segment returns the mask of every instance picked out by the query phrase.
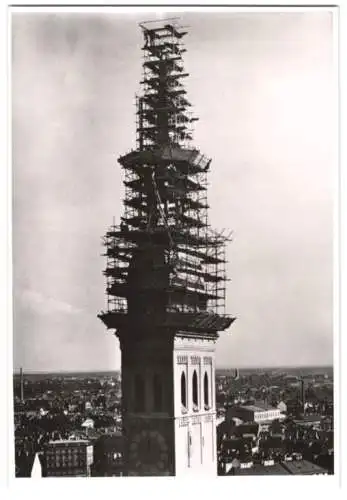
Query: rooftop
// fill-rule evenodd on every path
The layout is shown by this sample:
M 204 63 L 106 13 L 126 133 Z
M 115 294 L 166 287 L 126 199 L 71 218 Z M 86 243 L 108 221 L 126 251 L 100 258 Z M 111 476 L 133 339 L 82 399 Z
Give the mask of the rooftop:
M 235 471 L 235 475 L 263 475 L 261 476 L 268 475 L 287 475 L 290 473 L 280 464 L 276 464 L 269 466 L 265 466 L 261 464 L 255 464 L 252 468 L 236 469 Z
M 256 401 L 255 404 L 247 405 L 241 405 L 241 407 L 255 412 L 264 411 L 275 411 L 279 409 L 270 405 L 272 404 L 260 401 Z
M 303 475 L 324 474 L 328 472 L 321 467 L 305 460 L 296 461 L 287 462 L 282 465 L 288 470 L 289 474 L 296 475 Z
M 76 440 L 69 439 L 67 440 L 53 440 L 49 441 L 48 445 L 63 445 L 72 444 L 76 445 L 83 444 L 88 444 L 90 443 L 89 440 L 84 439 L 80 439 Z
M 320 422 L 322 418 L 323 417 L 319 414 L 316 414 L 312 415 L 312 414 L 310 415 L 303 415 L 299 418 L 294 418 L 294 422 L 297 423 L 303 423 Z

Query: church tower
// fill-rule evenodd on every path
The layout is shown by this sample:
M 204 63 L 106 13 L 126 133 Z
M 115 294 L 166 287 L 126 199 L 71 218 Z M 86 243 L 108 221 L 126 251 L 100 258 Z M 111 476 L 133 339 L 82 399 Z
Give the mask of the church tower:
M 182 55 L 185 51 L 182 42 L 186 32 L 172 20 L 140 24 L 144 36 L 142 92 L 137 98 L 137 149 L 118 158 L 125 175 L 124 213 L 119 226 L 111 226 L 104 238 L 107 260 L 106 269 L 108 308 L 98 315 L 107 328 L 114 331 L 120 341 L 122 370 L 122 402 L 126 473 L 131 476 L 205 474 L 217 476 L 215 385 L 215 345 L 219 332 L 228 328 L 235 319 L 225 314 L 225 245 L 228 238 L 211 229 L 208 223 L 207 176 L 211 162 L 192 143 L 194 118 L 182 81 L 189 75 L 184 71 Z

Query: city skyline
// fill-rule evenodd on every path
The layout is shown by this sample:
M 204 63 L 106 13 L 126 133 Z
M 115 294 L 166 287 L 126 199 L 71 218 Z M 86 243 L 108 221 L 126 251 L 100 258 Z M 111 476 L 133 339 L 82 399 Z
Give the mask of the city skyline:
M 234 241 L 228 245 L 228 274 L 231 279 L 227 292 L 227 310 L 238 318 L 229 331 L 221 335 L 217 345 L 217 367 L 288 366 L 332 365 L 333 341 L 332 308 L 332 222 L 335 133 L 333 115 L 332 14 L 324 11 L 312 13 L 258 14 L 181 14 L 182 24 L 189 25 L 185 63 L 189 76 L 187 83 L 188 95 L 200 120 L 196 126 L 195 143 L 212 158 L 209 194 L 212 226 L 234 230 Z M 135 145 L 135 96 L 141 77 L 141 33 L 137 24 L 147 16 L 136 15 L 14 14 L 13 19 L 13 152 L 14 342 L 14 369 L 47 371 L 90 371 L 120 369 L 120 355 L 116 338 L 106 332 L 97 317 L 97 311 L 105 306 L 101 237 L 106 227 L 122 213 L 123 189 L 114 190 L 123 181 L 117 157 Z
M 250 371 L 265 370 L 263 371 L 279 370 L 284 371 L 288 370 L 313 369 L 332 369 L 334 364 L 308 365 L 301 365 L 297 366 L 293 364 L 288 366 L 227 366 L 216 365 L 216 371 L 234 371 L 232 370 Z M 100 369 L 90 370 L 86 369 L 76 370 L 71 369 L 67 370 L 57 370 L 51 371 L 41 370 L 26 370 L 22 367 L 13 370 L 13 376 L 20 376 L 20 369 L 22 368 L 23 372 L 23 376 L 28 375 L 57 375 L 62 374 L 69 375 L 80 374 L 87 375 L 85 374 L 95 375 L 104 374 L 121 373 L 121 369 L 107 370 Z

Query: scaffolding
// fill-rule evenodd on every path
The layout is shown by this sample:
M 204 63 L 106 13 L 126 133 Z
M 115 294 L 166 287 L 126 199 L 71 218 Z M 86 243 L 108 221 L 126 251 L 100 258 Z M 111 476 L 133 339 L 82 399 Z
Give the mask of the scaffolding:
M 194 118 L 182 81 L 189 74 L 184 72 L 182 55 L 185 51 L 182 41 L 187 32 L 174 22 L 158 25 L 141 24 L 144 37 L 142 91 L 136 98 L 136 119 L 137 149 L 117 159 L 124 172 L 125 195 L 123 215 L 119 226 L 111 225 L 104 238 L 107 261 L 105 272 L 107 283 L 107 309 L 99 315 L 108 328 L 115 329 L 117 333 L 131 324 L 143 324 L 171 330 L 185 330 L 195 334 L 214 334 L 227 328 L 234 319 L 225 314 L 226 272 L 226 243 L 231 238 L 212 230 L 208 223 L 207 176 L 212 161 L 192 145 Z

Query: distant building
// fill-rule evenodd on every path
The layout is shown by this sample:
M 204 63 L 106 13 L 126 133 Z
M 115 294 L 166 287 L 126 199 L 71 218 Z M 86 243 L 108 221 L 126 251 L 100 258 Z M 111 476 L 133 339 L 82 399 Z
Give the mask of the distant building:
M 277 409 L 279 409 L 281 413 L 285 414 L 287 411 L 287 406 L 285 402 L 284 401 L 280 401 L 277 406 Z
M 259 429 L 259 425 L 256 421 L 251 423 L 243 423 L 239 425 L 238 425 L 234 428 L 233 432 L 236 437 L 249 438 L 255 439 L 258 435 Z
M 90 477 L 90 468 L 93 461 L 93 448 L 89 441 L 85 440 L 59 440 L 57 441 L 51 441 L 45 445 L 44 453 L 43 468 L 43 475 L 46 477 L 60 477 L 64 476 L 83 477 Z
M 244 422 L 254 422 L 261 423 L 267 421 L 271 422 L 273 420 L 279 419 L 283 417 L 280 410 L 258 401 L 253 405 L 237 405 L 229 407 L 227 411 L 227 419 L 235 417 L 240 419 Z
M 219 448 L 219 461 L 223 466 L 223 470 L 227 473 L 229 469 L 232 465 L 235 459 L 242 463 L 250 463 L 252 460 L 252 439 L 237 438 L 233 437 L 234 438 L 228 438 L 223 440 Z
M 92 410 L 92 406 L 91 402 L 87 401 L 86 403 L 85 401 L 85 409 L 86 411 L 91 410 Z
M 286 401 L 287 409 L 287 414 L 294 415 L 295 415 L 299 414 L 302 410 L 301 404 L 300 403 L 298 399 L 291 399 Z
M 225 415 L 217 415 L 216 420 L 216 425 L 217 427 L 224 423 L 225 421 Z
M 328 471 L 317 465 L 307 461 L 308 460 L 295 460 L 290 462 L 283 462 L 283 466 L 290 474 L 295 475 L 324 475 L 328 474 Z
M 92 468 L 92 476 L 102 476 L 106 477 L 115 476 L 122 476 L 124 472 L 123 454 L 124 448 L 124 441 L 121 433 L 104 435 L 95 441 L 94 446 L 94 458 Z
M 323 431 L 329 431 L 333 429 L 333 418 L 330 416 L 323 416 L 321 420 L 320 426 Z
M 290 474 L 281 464 L 277 463 L 271 463 L 271 465 L 259 464 L 255 464 L 250 468 L 238 468 L 234 470 L 234 475 L 259 475 L 263 476 L 268 475 L 286 475 Z
M 320 414 L 312 415 L 313 414 L 309 415 L 303 415 L 300 417 L 293 420 L 295 424 L 300 426 L 307 427 L 314 427 L 319 428 L 321 423 L 322 417 Z
M 264 459 L 269 458 L 274 458 L 281 459 L 285 456 L 286 448 L 284 440 L 280 437 L 275 437 L 271 436 L 266 439 L 260 439 L 258 445 L 259 452 L 260 456 L 264 458 Z
M 230 463 L 226 463 L 225 466 L 225 475 L 237 475 L 238 471 L 242 471 L 246 470 L 247 471 L 252 469 L 254 465 L 252 460 L 245 461 L 241 461 L 237 459 L 235 459 Z
M 87 418 L 81 425 L 83 428 L 88 429 L 93 429 L 94 427 L 94 420 L 90 418 Z
M 288 462 L 276 463 L 270 460 L 265 462 L 262 464 L 252 464 L 251 466 L 237 467 L 228 467 L 228 474 L 239 475 L 315 475 L 324 475 L 328 473 L 325 469 L 305 460 L 300 460 Z
M 28 450 L 22 444 L 21 448 L 23 449 L 16 450 L 15 459 L 15 473 L 16 477 L 31 477 L 31 474 L 34 462 L 35 454 Z
M 321 467 L 328 471 L 329 474 L 334 474 L 334 454 L 333 450 L 332 450 L 327 453 L 322 454 L 317 457 L 315 461 L 316 464 Z
M 217 441 L 218 449 L 222 442 L 231 438 L 241 438 L 248 439 L 254 442 L 258 436 L 259 426 L 256 422 L 247 423 L 243 423 L 239 419 L 235 418 L 228 421 L 226 420 L 217 426 Z

